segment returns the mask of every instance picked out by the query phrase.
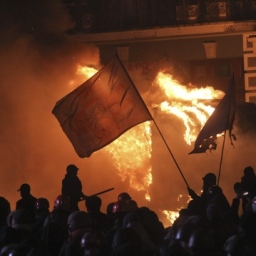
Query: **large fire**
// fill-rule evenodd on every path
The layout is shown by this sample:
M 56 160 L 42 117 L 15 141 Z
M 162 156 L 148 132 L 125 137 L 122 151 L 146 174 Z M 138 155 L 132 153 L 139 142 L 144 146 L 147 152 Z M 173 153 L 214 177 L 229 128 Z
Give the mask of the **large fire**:
M 214 110 L 214 108 L 209 105 L 204 104 L 204 101 L 209 100 L 219 99 L 223 97 L 224 93 L 218 90 L 214 90 L 212 87 L 198 88 L 189 87 L 181 85 L 178 81 L 174 80 L 172 76 L 163 72 L 159 72 L 155 80 L 154 86 L 156 86 L 161 89 L 164 95 L 165 100 L 157 104 L 155 102 L 154 107 L 158 108 L 165 113 L 174 115 L 183 121 L 186 129 L 185 130 L 184 139 L 190 146 L 192 142 L 196 140 L 197 135 L 207 120 Z
M 154 98 L 154 93 L 150 102 L 154 102 L 150 107 L 159 109 L 163 113 L 177 116 L 184 124 L 185 128 L 184 138 L 187 144 L 191 144 L 195 139 L 201 129 L 214 110 L 213 106 L 205 104 L 208 101 L 219 99 L 223 97 L 224 93 L 209 86 L 202 88 L 196 88 L 191 85 L 187 86 L 182 85 L 169 74 L 159 72 L 152 85 L 155 91 L 161 91 L 161 97 Z M 145 191 L 145 196 L 146 200 L 150 200 L 150 192 L 149 188 L 153 181 L 152 174 L 151 157 L 152 147 L 151 126 L 151 122 L 145 122 L 129 130 L 113 142 L 103 149 L 106 153 L 110 155 L 115 166 L 122 181 L 129 179 L 129 183 L 131 188 L 137 191 Z M 96 69 L 89 67 L 85 67 L 79 66 L 77 70 L 77 75 L 83 75 L 86 80 L 96 73 Z M 179 209 L 174 210 L 162 210 L 169 220 L 170 224 L 177 218 Z M 70 85 L 74 85 L 72 80 Z

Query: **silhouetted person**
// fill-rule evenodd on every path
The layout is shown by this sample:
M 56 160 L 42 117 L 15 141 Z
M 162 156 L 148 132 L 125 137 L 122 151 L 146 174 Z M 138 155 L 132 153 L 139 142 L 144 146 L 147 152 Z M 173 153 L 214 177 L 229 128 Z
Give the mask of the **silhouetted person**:
M 206 206 L 214 204 L 218 206 L 220 217 L 224 216 L 222 215 L 230 211 L 230 205 L 228 201 L 221 188 L 217 185 L 212 185 L 208 190 L 208 205 Z
M 252 200 L 255 195 L 256 197 L 256 176 L 254 172 L 254 170 L 251 166 L 247 166 L 244 170 L 244 175 L 241 179 L 241 186 L 243 190 L 243 191 L 247 193 L 247 196 L 242 198 L 242 203 L 243 211 L 247 210 L 246 209 L 246 206 L 248 202 L 248 200 Z
M 8 225 L 7 224 L 7 218 L 11 211 L 11 208 L 10 203 L 6 198 L 2 197 L 0 197 L 0 227 Z
M 39 232 L 40 232 L 41 228 L 42 228 L 45 221 L 49 216 L 50 214 L 49 208 L 50 206 L 48 199 L 44 198 L 39 198 L 36 200 L 35 207 L 35 220 L 33 224 L 32 225 L 32 230 L 34 233 Z
M 68 217 L 69 216 L 71 212 L 70 207 L 70 199 L 68 196 L 64 195 L 59 195 L 54 202 L 54 207 L 52 211 L 47 217 L 41 230 L 41 237 L 44 242 L 45 242 L 47 247 L 52 254 L 50 255 L 58 255 L 62 246 L 64 242 L 68 237 L 68 227 L 67 223 Z
M 14 235 L 14 231 L 11 227 L 11 221 L 9 224 L 8 220 L 9 215 L 11 215 L 11 207 L 9 201 L 3 197 L 0 197 L 0 252 L 2 248 L 2 247 L 9 243 L 11 243 L 13 240 Z
M 22 184 L 19 190 L 21 197 L 21 199 L 16 202 L 16 210 L 23 209 L 25 209 L 30 212 L 31 216 L 34 216 L 34 212 L 36 200 L 37 200 L 31 193 L 30 185 L 26 183 Z
M 101 212 L 101 208 L 102 202 L 101 198 L 97 196 L 91 196 L 93 197 L 88 197 L 85 202 L 85 205 L 88 213 L 92 220 L 92 227 L 97 230 L 101 231 L 105 231 L 109 226 L 110 225 L 108 219 L 107 214 Z
M 240 182 L 236 182 L 233 187 L 234 188 L 235 196 L 232 200 L 231 207 L 231 216 L 238 224 L 239 220 L 239 214 L 240 202 L 242 199 L 244 193 Z
M 191 188 L 188 188 L 189 195 L 190 195 L 193 200 L 195 200 L 199 201 L 202 208 L 202 212 L 205 212 L 207 206 L 208 196 L 208 190 L 211 186 L 216 185 L 216 175 L 213 173 L 208 173 L 202 178 L 203 180 L 202 192 L 200 196 L 195 193 Z
M 83 256 L 101 256 L 105 255 L 106 256 L 111 255 L 112 249 L 110 245 L 108 243 L 106 235 L 104 233 L 97 230 L 92 229 L 92 230 L 85 232 L 82 238 L 81 239 L 81 247 L 83 251 Z
M 68 229 L 69 233 L 69 236 L 63 244 L 60 251 L 59 256 L 81 256 L 83 252 L 83 250 L 81 246 L 81 240 L 83 236 L 87 231 L 91 231 L 92 229 L 92 222 L 90 217 L 88 213 L 84 211 L 73 211 L 69 216 L 67 220 Z
M 62 181 L 62 194 L 68 196 L 69 196 L 71 204 L 71 211 L 74 211 L 79 210 L 78 204 L 81 199 L 85 199 L 88 197 L 82 193 L 82 184 L 80 180 L 77 175 L 79 168 L 72 164 L 67 166 L 66 171 L 67 172 L 64 179 Z

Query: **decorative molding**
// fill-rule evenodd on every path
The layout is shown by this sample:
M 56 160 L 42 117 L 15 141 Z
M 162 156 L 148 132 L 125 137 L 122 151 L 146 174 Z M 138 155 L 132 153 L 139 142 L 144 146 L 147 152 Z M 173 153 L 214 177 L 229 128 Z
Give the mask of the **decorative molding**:
M 256 92 L 247 92 L 249 93 L 245 93 L 245 101 L 248 102 L 255 103 L 256 105 Z
M 205 49 L 206 55 L 206 56 L 208 59 L 211 58 L 216 58 L 217 42 L 215 41 L 210 41 L 208 42 L 204 42 L 203 44 Z
M 243 51 L 246 52 L 251 51 L 252 53 L 253 49 L 253 42 L 251 40 L 247 40 L 251 37 L 256 36 L 256 33 L 252 33 L 254 32 L 250 33 L 243 34 Z
M 245 86 L 245 90 L 249 91 L 252 90 L 256 90 L 256 72 L 251 72 L 249 73 L 245 73 L 244 76 Z
M 253 71 L 255 70 L 256 72 L 256 54 L 252 53 L 245 53 L 244 56 L 244 70 L 247 71 Z

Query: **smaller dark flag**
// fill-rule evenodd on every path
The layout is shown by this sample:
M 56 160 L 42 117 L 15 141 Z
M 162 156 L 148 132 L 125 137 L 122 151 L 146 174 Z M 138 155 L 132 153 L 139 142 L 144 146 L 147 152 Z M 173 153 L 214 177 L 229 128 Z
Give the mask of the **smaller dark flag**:
M 215 150 L 217 147 L 217 135 L 227 130 L 229 131 L 229 137 L 233 146 L 233 140 L 237 139 L 232 133 L 235 116 L 235 110 L 236 106 L 235 97 L 235 90 L 234 75 L 233 75 L 230 82 L 225 95 L 209 118 L 200 132 L 195 142 L 193 151 L 188 154 L 199 153 L 204 153 L 208 150 Z

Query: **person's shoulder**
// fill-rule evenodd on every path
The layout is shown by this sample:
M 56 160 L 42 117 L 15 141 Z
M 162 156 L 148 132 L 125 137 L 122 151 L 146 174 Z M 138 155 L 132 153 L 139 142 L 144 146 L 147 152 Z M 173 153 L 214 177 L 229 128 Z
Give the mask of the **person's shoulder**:
M 36 201 L 37 199 L 37 198 L 30 194 L 29 199 L 33 201 Z
M 17 199 L 16 204 L 19 204 L 23 202 L 23 199 L 22 198 L 18 200 Z

